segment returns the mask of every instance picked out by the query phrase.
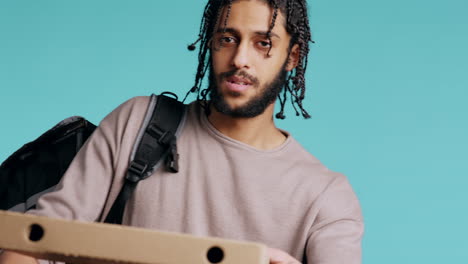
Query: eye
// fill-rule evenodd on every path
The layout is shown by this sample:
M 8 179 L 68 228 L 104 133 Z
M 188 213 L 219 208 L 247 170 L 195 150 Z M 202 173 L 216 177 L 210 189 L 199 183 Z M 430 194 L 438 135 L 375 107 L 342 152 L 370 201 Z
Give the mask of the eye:
M 270 49 L 270 48 L 272 45 L 271 41 L 267 40 L 263 40 L 258 42 L 257 43 L 258 47 L 262 49 Z
M 235 41 L 233 37 L 223 37 L 219 40 L 222 42 L 229 43 L 231 43 Z
M 235 37 L 231 36 L 221 36 L 220 38 L 219 36 L 218 42 L 221 47 L 230 46 L 235 45 L 237 43 L 237 39 Z

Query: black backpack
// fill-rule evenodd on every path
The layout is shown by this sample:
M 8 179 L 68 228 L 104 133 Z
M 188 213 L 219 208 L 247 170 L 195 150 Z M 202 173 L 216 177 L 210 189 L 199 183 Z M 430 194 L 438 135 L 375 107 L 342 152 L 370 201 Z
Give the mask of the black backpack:
M 76 154 L 86 140 L 94 131 L 96 126 L 83 118 L 75 116 L 62 121 L 35 140 L 26 144 L 14 153 L 0 165 L 0 210 L 6 210 L 22 212 L 35 208 L 37 200 L 44 194 L 53 190 L 67 169 Z M 139 181 L 150 176 L 158 162 L 165 162 L 166 169 L 174 173 L 178 172 L 178 157 L 176 141 L 176 134 L 185 116 L 186 106 L 177 100 L 177 96 L 166 92 L 158 96 L 152 95 L 148 109 L 134 147 L 136 149 L 127 170 L 126 180 L 105 221 L 107 223 L 121 224 L 125 205 Z M 173 95 L 176 99 L 166 96 L 167 94 Z

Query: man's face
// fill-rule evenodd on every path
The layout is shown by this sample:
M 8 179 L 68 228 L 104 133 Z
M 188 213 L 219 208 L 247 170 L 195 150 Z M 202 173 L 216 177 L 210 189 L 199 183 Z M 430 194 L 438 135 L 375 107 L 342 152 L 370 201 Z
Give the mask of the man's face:
M 225 30 L 224 25 L 227 7 L 221 16 L 219 30 L 215 33 L 211 44 L 212 64 L 210 68 L 210 85 L 212 89 L 211 98 L 214 106 L 219 112 L 236 117 L 253 117 L 263 113 L 267 107 L 271 107 L 283 85 L 288 71 L 292 70 L 295 65 L 295 59 L 288 60 L 289 43 L 291 38 L 284 27 L 285 19 L 280 11 L 271 33 L 271 42 L 267 37 L 267 33 L 272 20 L 273 10 L 266 2 L 255 0 L 240 0 L 233 2 Z M 293 47 L 291 54 L 297 58 L 297 47 Z

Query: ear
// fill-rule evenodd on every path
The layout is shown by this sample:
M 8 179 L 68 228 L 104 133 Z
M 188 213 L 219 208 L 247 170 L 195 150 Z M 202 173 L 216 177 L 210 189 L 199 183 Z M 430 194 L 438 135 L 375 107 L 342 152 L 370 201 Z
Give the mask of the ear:
M 293 70 L 298 64 L 299 60 L 300 47 L 298 44 L 294 44 L 292 48 L 291 49 L 288 59 L 288 62 L 286 66 L 286 70 L 289 71 Z

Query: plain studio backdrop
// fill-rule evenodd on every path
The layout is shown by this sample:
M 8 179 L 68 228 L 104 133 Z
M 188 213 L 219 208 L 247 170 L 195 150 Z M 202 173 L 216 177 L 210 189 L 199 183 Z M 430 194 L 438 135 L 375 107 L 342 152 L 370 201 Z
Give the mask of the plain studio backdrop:
M 364 263 L 426 263 L 468 263 L 468 91 L 468 1 L 464 0 L 324 1 L 309 1 L 311 26 L 316 44 L 311 46 L 307 77 L 307 95 L 305 103 L 312 116 L 311 121 L 295 117 L 291 107 L 287 107 L 287 119 L 277 123 L 292 133 L 306 148 L 331 169 L 347 175 L 361 201 L 366 225 L 363 252 Z M 25 143 L 32 140 L 64 118 L 79 114 L 97 124 L 106 114 L 130 97 L 171 90 L 182 96 L 193 84 L 197 61 L 197 52 L 188 52 L 186 46 L 197 38 L 204 0 L 166 1 L 120 1 L 0 0 L 0 158 L 1 162 Z

